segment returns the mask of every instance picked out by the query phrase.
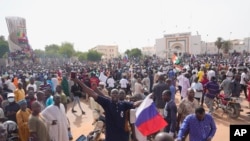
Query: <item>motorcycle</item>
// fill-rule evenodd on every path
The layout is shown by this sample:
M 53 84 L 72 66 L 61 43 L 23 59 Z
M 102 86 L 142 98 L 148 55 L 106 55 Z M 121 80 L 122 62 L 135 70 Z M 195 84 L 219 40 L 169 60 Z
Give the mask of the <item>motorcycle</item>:
M 232 97 L 231 96 L 231 95 L 228 97 L 225 96 L 225 94 L 220 94 L 215 98 L 214 102 L 214 106 L 215 110 L 219 109 L 220 108 L 225 112 L 223 113 L 228 113 L 229 117 L 237 119 L 240 115 L 240 112 L 244 111 L 243 110 L 242 111 L 241 106 L 240 104 L 242 100 L 240 99 L 242 98 Z
M 93 130 L 94 131 L 92 131 L 86 136 L 82 135 L 79 137 L 78 137 L 76 141 L 103 141 L 102 137 L 101 139 L 101 134 L 104 133 L 105 133 L 105 118 L 103 114 L 98 110 L 94 110 L 93 113 L 94 122 L 91 124 L 95 126 Z
M 9 120 L 8 120 L 3 123 L 3 124 L 7 131 L 7 141 L 19 141 L 18 131 L 18 127 L 16 123 L 16 122 Z

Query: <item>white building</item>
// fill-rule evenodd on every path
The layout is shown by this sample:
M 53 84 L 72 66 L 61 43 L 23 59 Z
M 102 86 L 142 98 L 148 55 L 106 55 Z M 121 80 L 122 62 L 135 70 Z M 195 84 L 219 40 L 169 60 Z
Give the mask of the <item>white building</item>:
M 155 54 L 155 47 L 142 47 L 142 49 L 141 50 L 143 55 L 152 56 Z
M 167 34 L 162 38 L 156 40 L 155 46 L 156 54 L 156 55 L 162 58 L 166 57 L 170 59 L 173 53 L 177 53 L 178 55 L 179 56 L 185 54 L 183 53 L 192 54 L 198 54 L 202 53 L 201 43 L 201 36 L 199 35 L 191 35 L 190 31 L 186 33 Z
M 178 54 L 178 56 L 185 54 L 183 53 L 192 54 L 206 54 L 204 53 L 211 54 L 217 54 L 218 52 L 217 45 L 216 47 L 215 42 L 205 42 L 201 40 L 201 36 L 199 35 L 193 35 L 192 36 L 190 32 L 185 33 L 166 34 L 163 38 L 156 39 L 155 46 L 155 53 L 158 57 L 165 58 L 171 58 L 174 52 Z M 236 40 L 231 40 L 232 44 L 232 48 L 231 48 L 230 52 L 234 52 L 234 51 L 242 53 L 242 52 L 247 51 L 245 52 L 250 52 L 250 37 L 246 38 L 242 39 L 244 40 L 234 39 Z M 221 48 L 220 53 L 224 52 Z
M 103 55 L 102 58 L 105 59 L 110 59 L 115 58 L 119 56 L 118 47 L 117 45 L 97 45 L 97 46 L 91 49 L 92 50 L 94 50 L 102 54 Z

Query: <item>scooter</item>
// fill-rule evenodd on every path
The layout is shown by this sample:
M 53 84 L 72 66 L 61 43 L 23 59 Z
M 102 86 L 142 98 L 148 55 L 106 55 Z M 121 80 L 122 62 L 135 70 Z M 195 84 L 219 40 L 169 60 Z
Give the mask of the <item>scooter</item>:
M 240 98 L 236 97 L 231 97 L 231 95 L 228 97 L 225 96 L 225 94 L 220 94 L 215 98 L 214 102 L 214 106 L 215 110 L 219 109 L 220 108 L 225 112 L 223 113 L 227 113 L 229 116 L 229 117 L 237 119 L 240 115 L 240 112 L 244 111 L 241 109 L 241 105 L 240 104 L 242 100 Z

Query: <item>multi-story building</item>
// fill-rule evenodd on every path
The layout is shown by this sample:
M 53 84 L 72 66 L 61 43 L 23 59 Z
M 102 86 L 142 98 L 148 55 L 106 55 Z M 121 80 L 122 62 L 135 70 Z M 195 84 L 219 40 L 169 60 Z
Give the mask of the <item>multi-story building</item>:
M 91 49 L 92 50 L 94 50 L 102 54 L 103 55 L 102 58 L 104 59 L 108 59 L 117 58 L 119 56 L 118 47 L 117 45 L 97 45 L 97 46 Z
M 142 49 L 141 50 L 143 55 L 151 56 L 155 55 L 155 47 L 142 47 Z
M 199 35 L 191 35 L 190 31 L 186 33 L 167 34 L 162 38 L 156 40 L 155 46 L 156 54 L 156 55 L 163 58 L 164 57 L 170 58 L 171 57 L 173 53 L 177 53 L 179 57 L 185 53 L 192 54 L 199 54 L 202 52 L 201 47 L 201 36 Z

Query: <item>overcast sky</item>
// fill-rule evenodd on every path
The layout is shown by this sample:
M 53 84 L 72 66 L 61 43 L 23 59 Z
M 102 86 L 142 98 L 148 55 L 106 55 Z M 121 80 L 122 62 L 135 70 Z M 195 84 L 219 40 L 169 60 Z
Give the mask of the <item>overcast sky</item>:
M 65 41 L 73 43 L 76 50 L 85 51 L 97 45 L 118 45 L 121 52 L 135 47 L 152 46 L 155 44 L 155 39 L 163 37 L 163 34 L 182 32 L 191 32 L 195 34 L 199 33 L 204 41 L 215 41 L 219 36 L 225 39 L 241 39 L 250 35 L 250 0 L 87 0 L 0 0 L 0 35 L 8 36 L 8 32 L 5 17 L 8 16 L 18 16 L 26 19 L 27 33 L 30 43 L 33 49 L 44 49 L 45 45 L 54 44 L 60 44 Z

